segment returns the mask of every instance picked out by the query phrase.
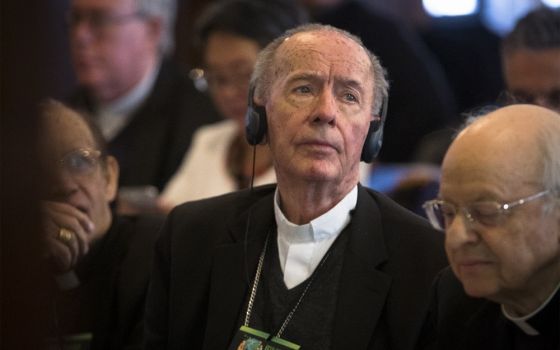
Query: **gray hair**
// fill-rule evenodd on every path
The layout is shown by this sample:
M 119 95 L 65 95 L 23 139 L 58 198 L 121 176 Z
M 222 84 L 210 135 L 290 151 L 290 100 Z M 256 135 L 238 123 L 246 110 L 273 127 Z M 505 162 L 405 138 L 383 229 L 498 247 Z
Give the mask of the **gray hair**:
M 369 51 L 363 44 L 360 38 L 345 31 L 328 25 L 314 24 L 305 24 L 287 31 L 264 48 L 259 54 L 251 80 L 251 86 L 255 86 L 255 95 L 260 99 L 265 100 L 269 97 L 270 89 L 273 83 L 275 76 L 275 56 L 278 49 L 287 38 L 299 33 L 324 31 L 335 32 L 353 41 L 361 47 L 367 55 L 370 61 L 371 72 L 374 78 L 373 83 L 374 99 L 372 109 L 373 114 L 379 114 L 384 100 L 388 99 L 388 94 L 389 84 L 386 77 L 386 71 L 382 66 L 378 57 Z
M 549 123 L 538 130 L 537 146 L 542 154 L 542 183 L 545 188 L 555 191 L 557 197 L 560 196 L 560 136 L 560 115 L 558 116 L 558 122 Z
M 162 35 L 159 44 L 159 49 L 160 53 L 167 55 L 173 52 L 174 48 L 174 35 L 175 23 L 177 8 L 176 0 L 136 0 L 137 9 L 142 15 L 159 19 L 162 25 Z

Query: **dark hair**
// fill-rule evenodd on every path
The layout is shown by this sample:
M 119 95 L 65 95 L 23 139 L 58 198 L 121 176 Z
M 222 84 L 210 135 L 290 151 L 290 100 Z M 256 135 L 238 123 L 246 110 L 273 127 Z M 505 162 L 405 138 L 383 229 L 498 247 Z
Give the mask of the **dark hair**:
M 503 39 L 502 48 L 503 53 L 508 53 L 520 49 L 537 49 L 535 50 L 560 48 L 560 9 L 553 9 L 545 7 L 541 7 L 530 12 L 518 21 L 513 30 Z
M 236 35 L 256 41 L 259 46 L 263 48 L 274 39 L 289 29 L 306 22 L 307 18 L 304 11 L 295 0 L 278 0 L 266 1 L 250 0 L 224 0 L 213 4 L 204 11 L 195 26 L 195 44 L 196 50 L 201 58 L 209 37 L 213 32 L 222 32 Z

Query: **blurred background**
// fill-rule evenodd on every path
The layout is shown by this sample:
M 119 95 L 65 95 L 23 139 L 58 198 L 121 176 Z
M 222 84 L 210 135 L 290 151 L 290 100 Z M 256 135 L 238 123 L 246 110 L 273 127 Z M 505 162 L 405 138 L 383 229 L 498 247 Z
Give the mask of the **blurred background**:
M 68 34 L 65 17 L 69 7 L 69 0 L 51 0 L 47 1 L 1 1 L 0 6 L 0 47 L 1 81 L 0 85 L 1 175 L 1 232 L 1 320 L 0 349 L 35 349 L 48 306 L 41 288 L 45 274 L 39 260 L 37 237 L 38 209 L 35 196 L 41 183 L 36 175 L 35 143 L 37 130 L 36 105 L 42 99 L 48 97 L 64 100 L 76 86 L 69 55 Z M 518 18 L 537 6 L 560 7 L 560 0 L 369 0 L 364 2 L 385 16 L 391 17 L 418 35 L 442 69 L 449 84 L 458 114 L 494 101 L 503 88 L 499 50 L 500 38 L 510 30 Z M 199 14 L 212 1 L 198 0 L 179 0 L 176 29 L 176 46 L 174 58 L 186 72 L 201 64 L 192 49 L 193 24 Z

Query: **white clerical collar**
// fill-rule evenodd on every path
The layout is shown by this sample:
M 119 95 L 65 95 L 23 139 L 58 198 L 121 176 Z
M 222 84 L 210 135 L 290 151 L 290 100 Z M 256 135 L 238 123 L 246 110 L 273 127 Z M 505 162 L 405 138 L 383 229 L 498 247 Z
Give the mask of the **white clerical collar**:
M 285 217 L 279 205 L 279 196 L 278 189 L 276 189 L 274 201 L 274 208 L 276 221 L 278 229 L 278 236 L 282 235 L 291 243 L 318 242 L 338 235 L 350 221 L 350 212 L 356 207 L 357 199 L 357 186 L 355 186 L 340 202 L 327 212 L 307 224 L 299 225 L 294 224 Z
M 336 239 L 351 220 L 351 211 L 357 206 L 357 185 L 334 207 L 324 214 L 308 223 L 303 225 L 297 225 L 292 223 L 285 217 L 280 208 L 278 190 L 276 190 L 274 202 L 274 209 L 277 226 L 277 242 L 280 265 L 284 276 L 284 283 L 289 290 L 309 278 Z
M 532 336 L 539 335 L 539 332 L 527 322 L 529 320 L 543 310 L 554 297 L 560 288 L 560 282 L 551 294 L 536 310 L 525 316 L 517 317 L 510 315 L 506 310 L 503 304 L 501 305 L 501 309 L 504 316 L 515 324 L 525 333 Z
M 160 69 L 160 63 L 158 60 L 153 67 L 147 71 L 141 80 L 133 89 L 123 96 L 107 104 L 102 104 L 99 106 L 97 119 L 102 132 L 105 138 L 109 140 L 115 137 L 118 132 L 127 125 L 133 113 L 145 100 L 154 87 L 156 79 Z

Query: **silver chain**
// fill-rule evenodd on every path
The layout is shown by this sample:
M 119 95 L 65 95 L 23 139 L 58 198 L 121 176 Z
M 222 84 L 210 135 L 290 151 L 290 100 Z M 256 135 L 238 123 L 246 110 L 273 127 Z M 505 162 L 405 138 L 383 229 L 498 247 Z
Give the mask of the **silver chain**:
M 300 296 L 296 304 L 289 313 L 278 331 L 276 337 L 280 338 L 288 324 L 291 320 L 295 312 L 298 308 L 303 299 L 315 278 L 316 274 L 317 273 L 313 273 L 311 277 L 304 290 Z M 315 271 L 317 271 L 325 262 L 330 253 L 330 249 L 325 255 L 318 266 Z
M 249 322 L 252 311 L 252 309 L 256 295 L 259 282 L 267 249 L 269 235 L 267 235 L 264 246 L 263 250 L 261 253 L 258 264 L 256 274 L 255 272 L 255 277 L 252 288 L 250 298 L 248 303 L 247 310 L 244 323 L 244 326 L 249 326 Z
M 255 274 L 255 278 L 252 287 L 250 298 L 248 303 L 247 310 L 245 318 L 244 325 L 248 327 L 251 314 L 258 287 L 266 253 L 268 244 L 269 235 L 267 235 L 264 246 L 263 250 L 260 255 L 256 273 Z M 315 278 L 317 274 L 313 273 L 304 290 L 300 296 L 296 304 L 288 314 L 285 319 L 277 333 L 276 337 L 280 338 L 299 306 Z M 331 250 L 329 249 L 320 262 L 315 271 L 319 270 L 320 268 L 325 262 L 330 254 Z

